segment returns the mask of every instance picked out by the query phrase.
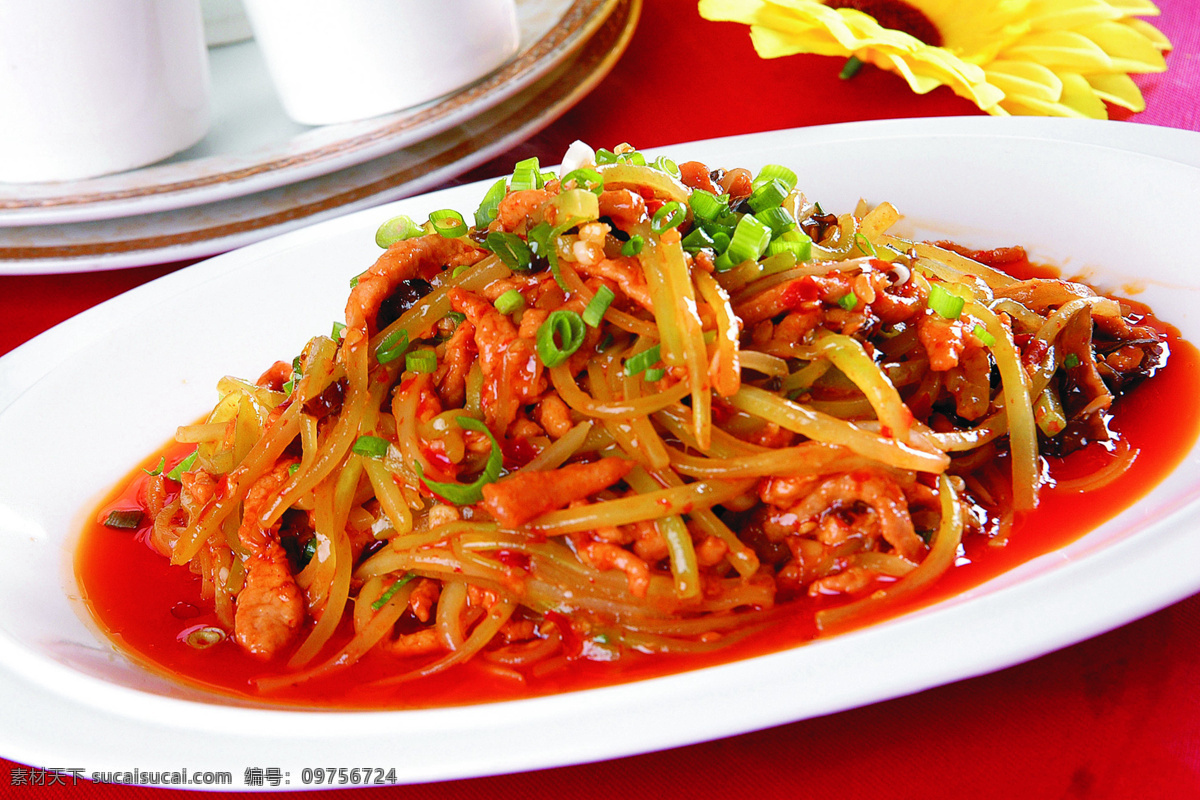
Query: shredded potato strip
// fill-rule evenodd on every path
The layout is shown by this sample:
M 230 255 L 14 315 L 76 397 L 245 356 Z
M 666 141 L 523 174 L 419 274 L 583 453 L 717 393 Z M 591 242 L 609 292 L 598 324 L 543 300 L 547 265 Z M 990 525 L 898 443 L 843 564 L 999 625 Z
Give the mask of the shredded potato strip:
M 740 324 L 735 316 L 729 295 L 712 275 L 702 270 L 695 270 L 693 274 L 700 296 L 713 312 L 717 322 L 716 352 L 710 370 L 710 379 L 714 390 L 723 398 L 734 394 L 740 386 Z
M 822 331 L 817 335 L 816 344 L 821 353 L 864 393 L 880 422 L 898 442 L 909 442 L 908 432 L 913 419 L 911 413 L 887 375 L 868 354 L 861 343 L 849 336 Z
M 678 513 L 655 520 L 654 524 L 665 541 L 677 596 L 684 600 L 699 596 L 701 588 L 698 564 L 691 536 L 681 516 Z M 641 468 L 635 468 L 625 479 L 635 491 L 643 493 L 656 491 L 662 486 Z
M 573 409 L 586 416 L 608 419 L 628 419 L 649 415 L 677 401 L 688 394 L 689 388 L 686 383 L 680 382 L 659 394 L 632 400 L 613 400 L 606 402 L 595 399 L 581 390 L 566 365 L 560 365 L 549 370 L 552 383 L 562 399 Z
M 937 473 L 943 472 L 949 464 L 949 459 L 944 453 L 932 453 L 914 448 L 890 438 L 882 437 L 839 419 L 805 407 L 756 387 L 743 385 L 737 394 L 728 400 L 731 405 L 772 422 L 815 441 L 844 445 L 852 450 L 875 460 L 898 468 Z
M 909 572 L 892 586 L 877 591 L 865 597 L 842 606 L 817 612 L 816 620 L 822 633 L 829 633 L 855 624 L 867 616 L 921 592 L 953 566 L 964 529 L 964 515 L 951 479 L 942 474 L 938 478 L 938 488 L 941 512 L 941 520 L 932 540 L 931 549 L 917 568 Z
M 528 525 L 539 533 L 554 535 L 594 529 L 598 527 L 623 525 L 635 522 L 656 520 L 666 515 L 689 513 L 697 508 L 707 508 L 721 504 L 741 494 L 752 485 L 754 481 L 697 481 L 680 487 L 657 490 L 615 500 L 593 503 L 582 507 L 549 512 L 538 517 Z

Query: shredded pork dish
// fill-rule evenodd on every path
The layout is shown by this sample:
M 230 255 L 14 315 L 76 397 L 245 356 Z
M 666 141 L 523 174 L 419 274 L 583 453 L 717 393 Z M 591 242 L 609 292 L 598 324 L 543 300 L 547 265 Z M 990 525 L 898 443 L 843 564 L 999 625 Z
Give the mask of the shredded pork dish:
M 203 632 L 205 645 L 225 639 L 276 668 L 258 683 L 263 692 L 343 669 L 373 650 L 395 658 L 394 684 L 408 683 L 472 659 L 517 679 L 630 652 L 692 653 L 721 647 L 788 614 L 795 597 L 828 597 L 813 623 L 821 635 L 841 630 L 926 592 L 952 565 L 969 536 L 1002 547 L 1019 515 L 1055 480 L 1044 459 L 1103 442 L 1111 457 L 1074 488 L 1101 487 L 1127 467 L 1135 454 L 1109 427 L 1114 399 L 1164 365 L 1168 346 L 1139 308 L 1074 281 L 1020 276 L 1027 263 L 1020 247 L 971 252 L 956 245 L 906 240 L 889 232 L 901 215 L 887 202 L 835 214 L 804 194 L 799 176 L 784 165 L 729 169 L 649 158 L 628 146 L 596 151 L 576 143 L 557 172 L 543 172 L 533 158 L 490 186 L 471 220 L 452 210 L 388 220 L 376 234 L 382 255 L 352 281 L 344 321 L 252 382 L 225 377 L 208 419 L 179 428 L 177 440 L 196 447 L 182 462 L 163 460 L 144 483 L 134 520 L 113 516 L 105 524 L 142 528 L 155 551 L 198 574 L 222 624 Z

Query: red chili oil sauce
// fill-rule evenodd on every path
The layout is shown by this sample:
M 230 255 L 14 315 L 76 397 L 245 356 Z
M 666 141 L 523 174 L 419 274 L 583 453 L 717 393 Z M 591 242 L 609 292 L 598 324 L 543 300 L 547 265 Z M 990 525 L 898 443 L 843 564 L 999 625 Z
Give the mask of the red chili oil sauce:
M 180 681 L 225 694 L 286 706 L 358 708 L 409 708 L 454 705 L 528 697 L 641 680 L 786 649 L 816 637 L 813 613 L 845 600 L 801 598 L 788 603 L 789 613 L 776 625 L 713 652 L 689 655 L 628 653 L 614 661 L 577 660 L 554 672 L 520 681 L 498 675 L 477 659 L 430 678 L 383 689 L 368 684 L 418 667 L 373 650 L 358 663 L 338 673 L 267 694 L 259 691 L 253 680 L 281 672 L 283 660 L 266 664 L 244 653 L 230 638 L 202 651 L 185 643 L 186 634 L 199 626 L 218 625 L 215 615 L 200 597 L 200 580 L 185 567 L 171 565 L 145 543 L 145 531 L 114 530 L 99 523 L 111 509 L 136 508 L 142 473 L 137 471 L 108 499 L 82 537 L 75 564 L 83 593 L 95 617 L 119 646 L 141 662 Z M 1044 488 L 1037 509 L 1021 516 L 1004 547 L 989 546 L 983 536 L 967 537 L 964 558 L 931 589 L 910 603 L 887 610 L 888 618 L 960 593 L 1037 556 L 1064 546 L 1128 507 L 1147 492 L 1180 462 L 1197 437 L 1200 417 L 1200 353 L 1172 335 L 1169 365 L 1117 402 L 1114 427 L 1139 453 L 1131 468 L 1108 487 L 1086 494 Z M 1052 466 L 1069 473 L 1097 454 L 1086 448 Z M 336 651 L 351 633 L 345 620 L 340 634 L 316 663 Z M 185 454 L 183 446 L 166 449 L 168 466 Z M 143 466 L 157 465 L 158 453 Z

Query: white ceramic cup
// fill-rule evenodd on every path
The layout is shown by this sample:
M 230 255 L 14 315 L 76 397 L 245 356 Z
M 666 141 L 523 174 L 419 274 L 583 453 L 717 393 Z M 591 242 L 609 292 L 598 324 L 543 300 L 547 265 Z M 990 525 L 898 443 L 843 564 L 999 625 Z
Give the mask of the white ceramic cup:
M 77 179 L 127 170 L 158 161 L 192 145 L 205 135 L 209 122 L 209 77 L 199 0 L 0 0 L 0 182 L 32 182 Z
M 514 0 L 242 0 L 284 110 L 297 122 L 313 125 L 331 124 L 366 118 L 413 106 L 449 93 L 490 73 L 518 51 L 519 35 Z

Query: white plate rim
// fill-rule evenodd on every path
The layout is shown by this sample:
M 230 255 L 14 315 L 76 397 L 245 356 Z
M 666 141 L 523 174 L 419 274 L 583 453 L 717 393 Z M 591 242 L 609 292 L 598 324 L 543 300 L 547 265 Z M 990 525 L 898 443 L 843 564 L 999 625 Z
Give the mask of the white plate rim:
M 53 695 L 54 681 L 74 671 L 24 651 L 5 634 L 0 635 L 0 693 L 16 705 L 0 704 L 0 754 L 31 764 L 70 763 L 101 769 L 128 767 L 128 755 L 85 736 L 55 729 L 50 711 L 70 709 L 89 721 L 82 733 L 122 731 L 152 745 L 137 761 L 147 767 L 172 763 L 182 738 L 199 747 L 190 751 L 197 768 L 225 768 L 274 763 L 297 769 L 319 752 L 351 758 L 398 726 L 421 735 L 455 736 L 457 761 L 448 764 L 414 742 L 414 762 L 404 766 L 402 783 L 476 776 L 599 760 L 734 734 L 850 708 L 998 669 L 1081 640 L 1174 602 L 1200 589 L 1200 575 L 1178 566 L 1164 572 L 1163 565 L 1193 563 L 1200 552 L 1200 530 L 1195 530 L 1200 479 L 1191 474 L 1184 491 L 1152 518 L 1122 522 L 1122 538 L 1048 569 L 1037 570 L 994 591 L 976 591 L 882 625 L 793 650 L 690 673 L 604 689 L 496 705 L 412 712 L 318 712 L 320 732 L 311 734 L 312 712 L 262 711 L 188 702 L 102 685 L 87 677 Z M 131 314 L 254 263 L 367 225 L 361 212 L 230 253 L 136 289 L 52 329 L 0 359 L 0 414 L 72 355 L 81 337 L 117 326 Z M 872 141 L 892 144 L 935 137 L 940 141 L 1000 140 L 1037 148 L 1038 142 L 1084 144 L 1111 151 L 1111 157 L 1174 163 L 1195 182 L 1197 169 L 1158 152 L 1131 129 L 1076 132 L 1068 125 L 966 118 L 859 123 L 741 137 L 663 148 L 668 153 L 717 147 L 733 152 L 766 152 L 789 137 L 817 147 L 824 141 Z M 843 657 L 865 642 L 889 647 L 887 659 L 925 657 L 912 651 L 929 628 L 958 630 L 961 638 L 946 661 L 928 665 L 917 675 L 874 672 Z M 1031 631 L 1008 610 L 1014 601 L 1035 602 L 1047 613 L 1065 615 L 1060 623 Z M 699 695 L 705 696 L 711 713 L 657 716 L 653 724 L 631 725 L 631 708 L 684 709 Z M 853 680 L 821 682 L 823 697 L 780 696 L 779 687 L 820 679 L 835 667 Z M 404 202 L 464 205 L 483 183 Z M 1150 587 L 1115 604 L 1111 595 L 1114 580 Z M 981 614 L 990 621 L 987 631 L 958 625 Z M 204 733 L 219 729 L 231 732 L 219 742 L 206 744 Z M 734 696 L 713 696 L 714 686 L 739 686 Z M 1188 462 L 1193 473 L 1200 459 L 1194 447 Z M 242 726 L 261 726 L 257 737 Z M 481 747 L 482 757 L 462 760 Z
M 0 229 L 0 275 L 32 275 L 91 272 L 182 261 L 214 255 L 336 216 L 428 190 L 467 171 L 536 134 L 585 97 L 611 71 L 627 47 L 639 19 L 642 0 L 615 0 L 611 11 L 591 37 L 540 80 L 476 117 L 469 126 L 460 125 L 402 149 L 289 186 L 198 206 L 181 208 L 149 215 L 84 223 L 100 227 L 91 241 L 66 245 L 54 235 L 78 235 L 79 223 Z M 252 207 L 259 216 L 239 219 L 235 225 L 220 223 L 198 231 L 188 226 L 191 217 L 220 220 L 232 208 Z M 37 244 L 26 246 L 17 244 L 18 231 L 33 237 Z M 472 133 L 467 129 L 492 119 L 487 131 Z M 428 159 L 413 165 L 411 155 L 430 152 Z M 296 192 L 303 192 L 304 203 L 293 203 Z
M 534 83 L 582 46 L 613 10 L 617 0 L 566 0 L 562 14 L 538 41 L 521 45 L 519 53 L 495 71 L 458 91 L 423 105 L 366 120 L 339 125 L 310 127 L 290 139 L 245 155 L 214 154 L 196 159 L 161 163 L 127 173 L 55 184 L 0 184 L 0 235 L 7 226 L 70 223 L 145 214 L 210 203 L 285 186 L 368 161 L 430 137 L 482 113 Z M 315 135 L 324 131 L 335 135 L 331 142 Z M 257 47 L 253 40 L 230 46 Z M 312 146 L 301 143 L 310 139 L 319 140 Z

